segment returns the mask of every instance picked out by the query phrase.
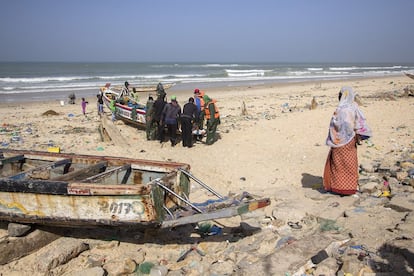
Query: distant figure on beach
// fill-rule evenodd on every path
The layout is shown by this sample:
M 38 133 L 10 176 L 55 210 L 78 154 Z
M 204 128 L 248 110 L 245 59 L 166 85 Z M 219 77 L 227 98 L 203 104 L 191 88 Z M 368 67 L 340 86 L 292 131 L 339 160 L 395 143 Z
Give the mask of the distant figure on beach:
M 74 93 L 71 93 L 71 95 L 70 93 L 68 97 L 69 99 L 68 103 L 71 104 L 75 104 L 76 97 Z
M 104 105 L 103 98 L 103 94 L 101 90 L 97 95 L 97 106 L 98 114 L 100 117 L 102 113 L 103 115 L 103 103 Z
M 165 106 L 162 113 L 162 117 L 161 121 L 165 122 L 167 126 L 169 136 L 172 148 L 173 147 L 177 144 L 177 140 L 178 120 L 179 119 L 181 112 L 181 108 L 177 101 L 176 96 L 172 95 L 174 96 L 171 96 L 171 102 L 165 105 Z
M 162 120 L 162 113 L 164 108 L 166 104 L 165 98 L 165 94 L 160 94 L 155 101 L 153 107 L 153 111 L 154 115 L 153 116 L 153 120 L 157 126 L 157 138 L 160 142 L 160 143 L 164 142 L 164 130 L 165 126 L 163 121 Z
M 204 95 L 205 108 L 204 109 L 207 129 L 207 134 L 206 143 L 207 145 L 211 145 L 217 140 L 216 133 L 217 127 L 220 123 L 220 118 L 219 111 L 216 104 L 216 100 L 212 99 L 207 95 Z
M 187 102 L 183 107 L 183 111 L 180 118 L 181 123 L 182 139 L 182 145 L 185 147 L 189 147 L 190 149 L 193 145 L 193 137 L 192 133 L 193 129 L 193 123 L 197 121 L 198 117 L 198 111 L 196 106 L 194 103 L 194 98 L 190 97 Z
M 163 97 L 163 99 L 166 95 L 166 93 L 163 86 L 161 82 L 159 82 L 156 89 L 157 93 L 158 98 L 159 97 Z
M 366 122 L 366 119 L 355 100 L 355 93 L 351 87 L 342 87 L 339 93 L 339 103 L 330 121 L 328 136 L 326 140 L 326 144 L 331 147 L 326 162 L 324 170 L 323 181 L 324 189 L 337 194 L 346 195 L 351 195 L 356 193 L 358 188 L 358 169 L 357 146 L 362 140 L 367 139 L 372 136 L 372 132 Z
M 155 121 L 154 120 L 154 101 L 152 96 L 149 96 L 146 105 L 146 111 L 145 115 L 146 125 L 146 136 L 147 140 L 155 140 L 157 136 L 157 125 Z
M 84 100 L 86 99 L 82 97 L 81 108 L 82 106 L 82 111 L 83 115 L 87 116 L 86 115 L 86 107 L 88 103 L 88 101 Z

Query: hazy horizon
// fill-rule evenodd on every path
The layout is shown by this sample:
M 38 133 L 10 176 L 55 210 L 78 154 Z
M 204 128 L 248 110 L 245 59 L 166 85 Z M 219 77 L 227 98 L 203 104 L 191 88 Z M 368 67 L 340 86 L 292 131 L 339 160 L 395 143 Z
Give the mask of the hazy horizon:
M 5 0 L 1 2 L 0 19 L 1 27 L 0 62 L 126 62 L 159 63 L 343 63 L 414 63 L 412 47 L 414 40 L 411 17 L 414 6 L 413 0 L 371 0 L 329 1 L 325 0 L 259 1 L 235 0 L 221 1 L 215 0 L 203 2 L 186 0 L 178 1 L 157 0 L 151 1 L 135 1 L 131 0 L 117 1 L 55 1 Z

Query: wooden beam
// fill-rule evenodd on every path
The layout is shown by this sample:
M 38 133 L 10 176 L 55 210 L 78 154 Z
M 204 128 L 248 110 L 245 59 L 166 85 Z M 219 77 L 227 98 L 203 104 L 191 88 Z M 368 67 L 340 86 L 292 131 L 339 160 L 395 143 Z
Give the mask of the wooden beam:
M 65 172 L 66 171 L 67 172 L 72 162 L 72 159 L 65 159 L 54 162 L 53 162 L 44 166 L 37 167 L 29 170 L 27 171 L 22 172 L 12 176 L 7 177 L 10 179 L 17 180 L 25 178 L 28 174 L 34 173 L 38 171 L 46 170 L 55 168 L 61 166 L 65 166 L 64 171 Z
M 14 156 L 6 158 L 0 159 L 0 166 L 5 165 L 3 164 L 11 163 L 19 161 L 21 161 L 25 158 L 24 155 L 16 155 L 18 156 Z
M 126 170 L 128 175 L 129 177 L 129 175 L 131 171 L 131 164 L 125 164 L 127 165 L 117 167 L 106 171 L 96 175 L 84 179 L 80 182 L 91 183 L 96 183 L 102 181 L 100 180 L 116 173 L 118 173 Z M 124 184 L 127 182 L 125 180 L 125 183 L 121 183 Z
M 78 181 L 84 179 L 86 175 L 91 175 L 91 174 L 95 175 L 105 170 L 108 164 L 107 160 L 93 165 L 74 171 L 51 179 L 51 180 L 58 181 L 67 181 L 74 180 Z
M 103 129 L 108 135 L 115 144 L 124 147 L 128 147 L 130 146 L 127 140 L 122 136 L 120 132 L 114 124 L 108 120 L 106 116 L 102 116 L 102 125 Z

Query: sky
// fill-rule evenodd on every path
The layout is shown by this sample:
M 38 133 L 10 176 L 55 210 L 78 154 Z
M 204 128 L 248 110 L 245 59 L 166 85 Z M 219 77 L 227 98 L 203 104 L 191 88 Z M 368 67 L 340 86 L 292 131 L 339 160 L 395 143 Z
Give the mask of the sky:
M 170 62 L 392 62 L 405 63 L 414 62 L 414 0 L 217 0 L 59 0 L 1 0 L 0 5 L 0 61 L 93 61 Z

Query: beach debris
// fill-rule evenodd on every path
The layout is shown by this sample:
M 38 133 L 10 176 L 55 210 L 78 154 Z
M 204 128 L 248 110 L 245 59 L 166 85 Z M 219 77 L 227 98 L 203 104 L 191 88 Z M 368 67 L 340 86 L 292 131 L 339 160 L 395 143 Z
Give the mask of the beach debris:
M 296 239 L 294 237 L 290 236 L 286 236 L 281 238 L 277 241 L 276 246 L 276 247 L 274 248 L 279 249 L 296 241 Z
M 243 100 L 241 108 L 241 115 L 246 116 L 244 115 L 248 115 L 248 114 L 245 102 Z
M 56 153 L 60 153 L 61 150 L 60 147 L 48 147 L 47 151 L 50 152 Z
M 187 256 L 190 253 L 194 251 L 200 255 L 201 256 L 205 256 L 206 254 L 202 251 L 198 249 L 196 244 L 194 244 L 177 259 L 177 262 L 183 261 Z
M 205 223 L 200 223 L 196 226 L 196 230 L 200 235 L 202 237 L 217 235 L 218 235 L 222 234 L 222 228 L 221 228 L 214 224 L 212 224 L 209 222 L 203 222 Z
M 293 222 L 289 221 L 287 224 L 293 229 L 302 229 L 302 224 L 301 226 L 299 222 Z
M 311 110 L 315 110 L 317 108 L 318 104 L 317 100 L 316 102 L 316 97 L 313 97 L 311 102 L 310 109 Z
M 59 113 L 53 110 L 49 110 L 47 111 L 43 113 L 42 112 L 42 116 L 48 116 L 53 115 L 51 116 L 59 115 Z

